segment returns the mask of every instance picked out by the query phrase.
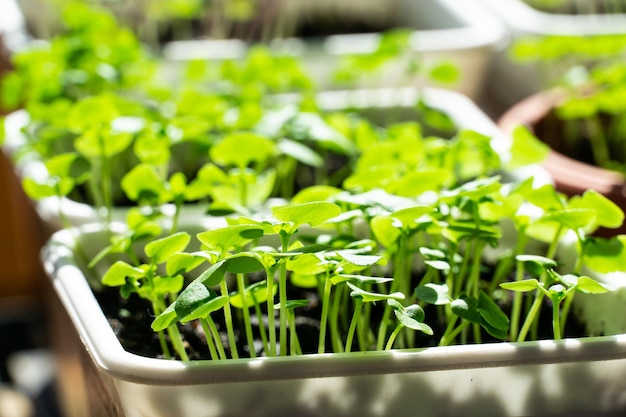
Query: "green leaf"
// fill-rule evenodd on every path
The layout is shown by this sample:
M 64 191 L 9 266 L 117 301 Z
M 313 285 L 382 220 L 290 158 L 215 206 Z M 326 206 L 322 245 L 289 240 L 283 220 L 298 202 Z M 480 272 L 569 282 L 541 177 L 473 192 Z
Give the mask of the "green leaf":
M 507 332 L 509 325 L 509 320 L 505 313 L 500 308 L 484 291 L 479 292 L 478 307 L 482 319 L 490 325 L 488 326 Z M 486 330 L 490 331 L 487 327 Z
M 341 214 L 340 207 L 332 203 L 322 201 L 314 202 L 290 205 L 272 208 L 272 212 L 275 218 L 283 222 L 290 222 L 294 224 L 294 229 L 303 224 L 308 224 L 311 226 L 316 226 L 328 220 Z
M 169 236 L 153 241 L 145 245 L 145 252 L 155 263 L 159 264 L 167 261 L 171 255 L 177 252 L 182 252 L 188 245 L 191 239 L 190 235 L 185 232 L 179 232 Z
M 171 157 L 170 148 L 170 141 L 165 135 L 158 135 L 152 131 L 148 131 L 138 136 L 134 144 L 134 153 L 141 162 L 157 166 L 167 164 Z
M 171 276 L 178 274 L 190 272 L 205 262 L 209 262 L 211 259 L 209 255 L 204 252 L 189 253 L 185 252 L 173 253 L 167 260 L 166 265 L 166 273 Z
M 445 305 L 450 304 L 451 301 L 447 284 L 442 284 L 428 283 L 424 285 L 416 287 L 414 293 L 418 299 L 430 304 L 439 305 Z
M 251 133 L 234 133 L 226 136 L 211 148 L 210 153 L 212 160 L 219 164 L 226 166 L 235 166 L 243 170 L 253 162 L 261 163 L 270 158 L 274 153 L 274 143 L 269 139 L 259 135 Z
M 299 288 L 311 288 L 309 289 L 317 288 L 319 284 L 319 280 L 318 275 L 303 274 L 301 273 L 293 272 L 290 276 L 290 282 L 295 286 Z
M 608 292 L 612 290 L 610 287 L 595 280 L 589 277 L 585 276 L 578 277 L 577 291 L 590 294 L 600 294 Z
M 282 154 L 289 156 L 300 162 L 313 167 L 319 168 L 323 167 L 325 162 L 321 155 L 302 143 L 287 139 L 282 139 L 277 143 L 278 148 Z
M 402 325 L 413 330 L 420 331 L 428 335 L 433 335 L 433 331 L 431 327 L 424 323 L 425 314 L 423 310 L 418 304 L 413 304 L 408 306 L 401 309 L 394 309 L 394 313 L 397 318 Z
M 48 197 L 57 196 L 61 197 L 66 196 L 74 189 L 74 181 L 70 178 L 62 178 L 56 179 L 50 178 L 44 183 L 37 182 L 32 178 L 23 178 L 22 185 L 26 194 L 34 200 L 37 200 Z
M 434 212 L 436 210 L 432 207 L 428 206 L 416 206 L 396 211 L 389 216 L 399 220 L 402 224 L 403 228 L 409 229 L 417 227 L 418 223 L 417 222 L 418 219 L 427 214 Z
M 110 124 L 110 122 L 118 116 L 118 111 L 110 97 L 104 96 L 95 96 L 86 98 L 79 101 L 72 107 L 67 117 L 67 126 L 75 132 L 84 132 L 92 128 Z
M 204 232 L 197 234 L 197 237 L 200 242 L 211 249 L 219 249 L 223 252 L 230 250 L 232 248 L 236 248 L 240 247 L 254 239 L 257 239 L 263 236 L 263 227 L 256 225 L 234 225 Z
M 490 194 L 497 192 L 501 189 L 502 185 L 498 176 L 491 176 L 493 177 L 482 178 L 467 182 L 452 190 L 448 191 L 443 191 L 441 194 L 442 201 L 452 201 L 457 198 L 464 197 L 475 201 Z
M 394 219 L 386 216 L 375 216 L 370 222 L 370 226 L 373 233 L 382 246 L 388 248 L 393 246 L 401 236 L 401 231 L 394 224 Z
M 552 211 L 544 214 L 539 221 L 544 222 L 554 222 L 564 226 L 565 227 L 572 230 L 576 230 L 590 226 L 596 219 L 596 213 L 593 209 L 579 208 L 569 208 L 564 210 Z
M 533 291 L 539 288 L 541 285 L 537 279 L 528 279 L 512 282 L 501 283 L 500 286 L 505 289 L 520 292 L 526 292 Z
M 546 159 L 550 151 L 550 147 L 537 138 L 527 127 L 521 125 L 514 128 L 512 135 L 513 142 L 511 149 L 511 159 L 507 165 L 509 169 L 513 169 L 533 164 L 538 164 Z
M 201 274 L 196 280 L 200 282 L 204 285 L 208 287 L 213 287 L 219 285 L 224 278 L 226 271 L 226 260 L 222 260 L 217 262 Z
M 297 193 L 292 199 L 292 203 L 299 204 L 312 202 L 319 201 L 326 201 L 333 196 L 342 192 L 343 191 L 339 188 L 323 185 L 313 185 L 302 190 Z
M 382 277 L 378 277 L 366 275 L 344 274 L 336 274 L 331 278 L 331 282 L 336 285 L 342 282 L 366 284 L 377 284 L 389 282 L 393 280 L 392 278 Z
M 593 237 L 588 238 L 585 242 L 584 262 L 586 266 L 595 271 L 601 273 L 606 273 L 623 270 L 626 260 L 626 235 L 619 235 L 608 239 Z
M 310 305 L 310 301 L 306 299 L 301 299 L 297 300 L 288 300 L 286 304 L 287 311 L 288 310 L 292 311 L 298 308 L 305 308 L 309 306 Z
M 179 295 L 175 303 L 175 310 L 177 315 L 183 323 L 199 318 L 207 317 L 209 314 L 222 308 L 227 304 L 229 300 L 228 296 L 220 295 L 197 280 L 187 286 Z
M 546 211 L 557 210 L 561 210 L 565 208 L 564 196 L 557 192 L 553 185 L 547 184 L 535 189 L 531 188 L 525 188 L 520 191 L 522 194 L 529 202 Z
M 462 295 L 461 297 L 452 301 L 450 305 L 452 312 L 460 317 L 469 321 L 475 324 L 480 324 L 480 314 L 478 308 L 478 300 L 472 297 L 466 295 Z
M 425 260 L 424 263 L 432 268 L 443 272 L 446 273 L 450 270 L 450 265 L 448 262 L 440 260 Z
M 225 267 L 228 272 L 245 274 L 249 273 L 263 270 L 264 268 L 260 255 L 253 253 L 238 253 L 230 257 L 225 260 Z
M 45 164 L 48 171 L 51 176 L 66 177 L 70 177 L 77 184 L 83 183 L 91 176 L 91 166 L 89 161 L 72 152 L 73 153 L 65 153 L 56 155 L 46 160 Z
M 178 321 L 178 317 L 176 313 L 174 304 L 170 304 L 166 309 L 153 320 L 151 327 L 153 331 L 158 332 L 164 330 Z
M 168 201 L 170 197 L 163 180 L 156 171 L 153 166 L 145 164 L 141 164 L 136 166 L 123 177 L 121 182 L 121 186 L 126 195 L 130 200 L 145 204 L 145 203 L 157 205 L 162 204 Z
M 299 274 L 310 275 L 314 276 L 322 273 L 326 271 L 329 265 L 322 262 L 322 261 L 317 255 L 313 254 L 303 254 L 292 259 L 288 259 L 286 266 L 289 271 L 295 272 Z
M 102 284 L 109 286 L 123 286 L 126 282 L 126 278 L 130 277 L 138 279 L 144 276 L 145 272 L 142 268 L 134 267 L 123 261 L 116 261 L 105 273 L 102 278 Z
M 90 159 L 105 157 L 112 157 L 122 152 L 129 147 L 133 139 L 133 135 L 128 133 L 111 133 L 103 129 L 93 129 L 85 132 L 74 141 L 74 146 L 79 153 Z
M 337 251 L 337 255 L 345 261 L 353 265 L 360 267 L 366 268 L 378 263 L 383 257 L 376 255 L 363 255 L 351 253 L 346 250 Z
M 345 282 L 351 290 L 350 297 L 361 299 L 364 302 L 376 302 L 391 299 L 401 300 L 405 298 L 404 294 L 400 292 L 396 292 L 391 294 L 383 294 L 366 291 L 360 288 L 353 284 L 349 281 Z
M 183 287 L 184 283 L 184 279 L 182 275 L 178 275 L 171 277 L 167 276 L 165 277 L 158 276 L 153 279 L 153 290 L 158 294 L 163 296 L 167 294 L 177 294 Z
M 584 209 L 590 209 L 596 211 L 595 223 L 599 226 L 609 228 L 617 228 L 623 225 L 624 217 L 624 212 L 619 206 L 605 196 L 594 190 L 591 189 L 584 192 L 582 196 L 575 196 L 570 199 L 568 203 L 568 207 L 573 209 L 577 208 Z
M 555 268 L 558 266 L 557 262 L 553 259 L 537 255 L 520 254 L 516 256 L 516 260 L 523 262 L 531 262 L 541 266 L 546 269 L 551 268 Z

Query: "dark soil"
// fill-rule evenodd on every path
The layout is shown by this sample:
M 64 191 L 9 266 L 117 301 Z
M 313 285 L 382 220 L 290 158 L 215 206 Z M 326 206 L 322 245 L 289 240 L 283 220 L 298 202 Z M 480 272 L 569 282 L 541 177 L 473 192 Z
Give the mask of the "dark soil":
M 150 328 L 153 317 L 149 303 L 134 295 L 127 299 L 123 299 L 116 288 L 106 288 L 95 295 L 101 305 L 108 320 L 124 348 L 130 352 L 146 357 L 163 358 L 158 336 Z M 290 287 L 288 299 L 309 299 L 311 307 L 299 310 L 299 316 L 296 320 L 297 332 L 303 353 L 316 353 L 318 341 L 320 309 L 319 300 L 315 291 Z M 182 326 L 181 332 L 190 360 L 211 359 L 203 331 L 200 325 L 193 322 Z M 436 345 L 445 328 L 446 322 L 437 319 L 438 314 L 434 306 L 425 306 L 426 322 L 434 329 L 435 337 L 431 337 L 419 332 L 413 333 L 415 347 L 430 347 Z M 551 307 L 546 300 L 541 313 L 542 320 L 537 333 L 537 339 L 552 339 L 551 314 Z M 565 330 L 565 337 L 579 337 L 584 335 L 584 326 L 571 314 Z M 243 328 L 235 328 L 239 357 L 250 357 Z M 222 341 L 229 357 L 230 353 L 223 317 L 215 312 L 212 316 L 220 332 Z M 508 315 L 512 293 L 507 291 L 499 302 L 504 312 Z M 372 328 L 378 328 L 377 318 L 381 315 L 383 304 L 373 305 Z M 257 356 L 264 356 L 258 328 L 254 328 L 256 338 Z M 501 342 L 483 331 L 481 343 Z M 471 332 L 468 332 L 467 343 L 473 343 Z M 329 340 L 325 351 L 333 351 Z M 258 318 L 252 317 L 253 326 L 258 323 Z M 233 308 L 234 315 L 240 312 Z M 267 326 L 267 315 L 263 319 Z M 278 321 L 276 320 L 277 331 L 278 335 Z M 174 352 L 172 347 L 169 351 Z

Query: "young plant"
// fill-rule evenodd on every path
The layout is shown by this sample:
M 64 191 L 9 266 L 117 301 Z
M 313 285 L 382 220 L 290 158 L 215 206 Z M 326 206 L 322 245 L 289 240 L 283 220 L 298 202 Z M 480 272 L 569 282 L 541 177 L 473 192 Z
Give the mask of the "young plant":
M 149 301 L 152 307 L 153 314 L 157 316 L 166 310 L 167 306 L 166 300 L 168 296 L 175 298 L 178 293 L 183 287 L 183 275 L 164 275 L 159 272 L 159 265 L 164 264 L 172 254 L 184 250 L 190 241 L 190 235 L 181 232 L 149 242 L 145 247 L 144 252 L 148 258 L 148 262 L 134 266 L 122 260 L 115 262 L 102 277 L 102 283 L 108 286 L 119 287 L 122 297 L 127 298 L 132 294 L 136 294 L 140 297 Z M 171 325 L 166 328 L 170 338 L 178 355 L 183 361 L 188 359 L 177 325 Z M 159 332 L 161 347 L 166 358 L 171 357 L 163 332 Z
M 534 268 L 538 273 L 539 280 L 535 278 L 500 284 L 502 288 L 514 291 L 525 292 L 535 291 L 537 300 L 546 295 L 552 304 L 552 318 L 553 336 L 556 341 L 562 339 L 564 329 L 561 325 L 563 314 L 560 308 L 563 301 L 571 299 L 575 291 L 591 294 L 600 294 L 608 292 L 610 289 L 606 286 L 587 276 L 580 276 L 572 274 L 561 275 L 553 269 L 557 264 L 553 261 L 544 257 L 526 255 L 517 258 L 523 262 L 531 262 L 540 268 Z M 531 322 L 536 319 L 536 310 L 530 309 L 528 317 L 526 321 Z

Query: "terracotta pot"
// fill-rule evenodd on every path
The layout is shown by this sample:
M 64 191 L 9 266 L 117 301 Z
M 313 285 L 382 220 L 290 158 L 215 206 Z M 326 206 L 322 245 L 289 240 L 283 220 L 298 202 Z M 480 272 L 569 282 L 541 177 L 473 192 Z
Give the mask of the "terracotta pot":
M 626 181 L 623 175 L 615 171 L 602 168 L 576 160 L 552 149 L 543 165 L 553 178 L 558 191 L 570 196 L 582 194 L 586 189 L 593 189 L 601 193 L 626 211 Z M 551 91 L 534 94 L 519 102 L 504 113 L 498 121 L 498 126 L 506 133 L 511 133 L 517 125 L 525 125 L 534 131 L 540 121 L 544 119 L 557 104 L 561 96 L 557 91 Z M 604 235 L 614 235 L 620 233 L 626 233 L 626 224 L 618 229 L 600 229 L 597 234 Z M 545 137 L 538 136 L 541 140 L 549 144 L 554 142 L 553 132 L 548 132 Z

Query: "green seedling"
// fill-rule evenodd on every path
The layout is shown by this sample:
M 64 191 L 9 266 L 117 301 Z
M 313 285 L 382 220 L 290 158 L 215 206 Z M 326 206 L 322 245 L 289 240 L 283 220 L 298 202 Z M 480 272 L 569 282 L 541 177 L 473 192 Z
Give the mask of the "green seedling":
M 158 266 L 165 263 L 172 254 L 182 251 L 186 248 L 190 240 L 190 236 L 185 233 L 177 233 L 164 238 L 153 240 L 145 246 L 145 254 L 149 259 L 148 263 L 135 266 L 121 260 L 114 263 L 102 277 L 102 283 L 108 286 L 119 287 L 122 296 L 128 298 L 131 294 L 135 294 L 151 303 L 153 313 L 157 316 L 166 310 L 166 297 L 171 296 L 175 297 L 183 287 L 183 275 L 168 276 L 159 273 Z M 167 330 L 176 351 L 182 360 L 188 360 L 178 328 L 174 325 L 169 325 Z M 169 359 L 170 355 L 163 333 L 159 332 L 162 350 L 165 356 Z
M 545 274 L 548 278 L 547 280 L 527 279 L 525 280 L 501 284 L 501 287 L 509 290 L 523 292 L 536 291 L 538 300 L 543 296 L 548 297 L 552 304 L 552 316 L 553 334 L 556 341 L 563 337 L 563 332 L 564 328 L 561 327 L 562 315 L 560 308 L 562 302 L 572 297 L 574 292 L 577 291 L 589 294 L 601 294 L 609 291 L 608 287 L 586 276 L 580 276 L 572 274 L 561 275 L 552 269 L 555 265 L 551 261 L 535 257 L 523 259 L 525 261 L 530 261 L 541 268 L 541 275 Z M 530 321 L 534 320 L 534 316 L 529 316 Z M 534 315 L 535 309 L 529 312 Z

